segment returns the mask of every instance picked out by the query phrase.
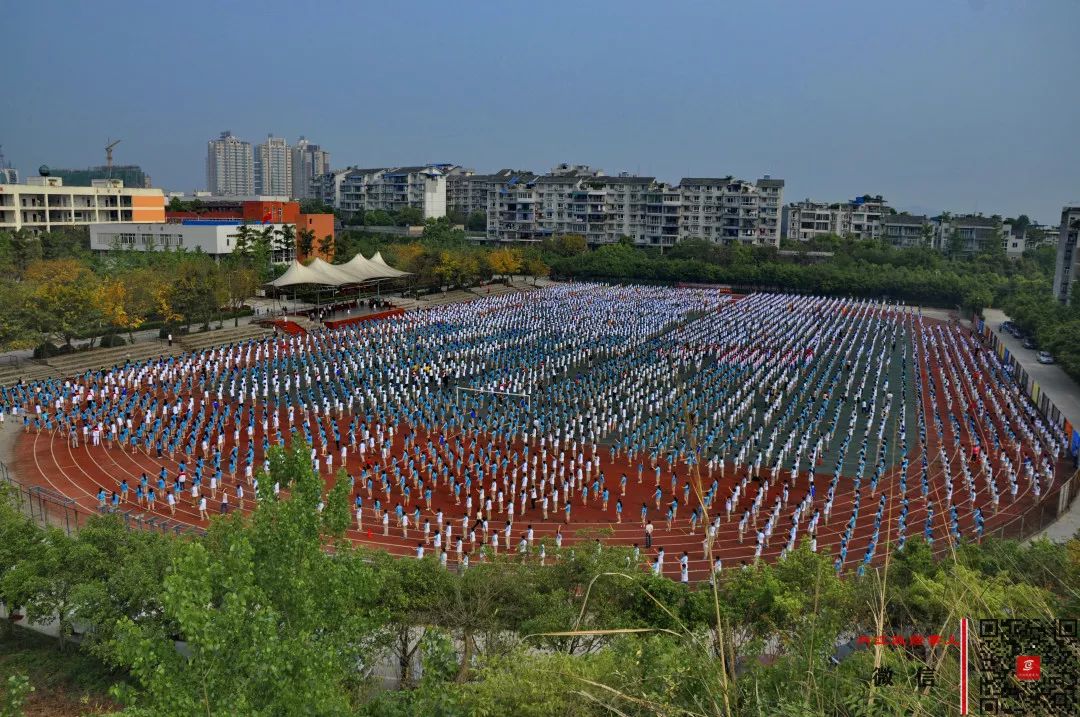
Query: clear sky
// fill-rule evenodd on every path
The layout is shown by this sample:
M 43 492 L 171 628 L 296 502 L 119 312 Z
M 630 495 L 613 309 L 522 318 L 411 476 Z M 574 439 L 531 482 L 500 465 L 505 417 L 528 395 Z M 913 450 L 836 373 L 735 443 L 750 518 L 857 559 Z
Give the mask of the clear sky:
M 1056 224 L 1062 204 L 1080 199 L 1080 0 L 708 1 L 564 0 L 479 2 L 469 0 L 313 2 L 138 2 L 11 2 L 3 8 L 4 81 L 0 142 L 10 163 L 29 175 L 42 163 L 64 168 L 103 164 L 105 139 L 121 138 L 114 161 L 139 164 L 167 191 L 204 187 L 205 142 L 227 129 L 253 142 L 273 133 L 294 142 L 301 133 L 331 151 L 333 167 L 452 162 L 490 172 L 504 166 L 544 172 L 561 161 L 676 180 L 683 176 L 781 177 L 787 180 L 786 199 L 839 200 L 879 192 L 902 210 L 1026 214 Z

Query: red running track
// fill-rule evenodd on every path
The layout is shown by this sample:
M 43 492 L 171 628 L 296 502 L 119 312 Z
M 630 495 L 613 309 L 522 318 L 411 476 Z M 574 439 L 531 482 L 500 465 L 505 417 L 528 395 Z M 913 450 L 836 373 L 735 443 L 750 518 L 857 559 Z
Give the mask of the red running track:
M 619 456 L 613 464 L 602 446 L 601 465 L 612 495 L 606 512 L 593 497 L 586 506 L 575 492 L 570 523 L 564 526 L 562 510 L 552 510 L 546 521 L 537 509 L 517 514 L 511 536 L 514 547 L 530 523 L 538 540 L 552 537 L 560 526 L 564 532 L 564 549 L 594 540 L 597 530 L 603 530 L 605 544 L 627 546 L 644 543 L 639 507 L 646 502 L 655 527 L 653 550 L 642 550 L 642 569 L 651 563 L 658 547 L 665 548 L 664 574 L 678 580 L 678 557 L 688 550 L 691 581 L 707 578 L 709 567 L 703 551 L 704 527 L 691 534 L 688 521 L 690 507 L 680 508 L 677 521 L 669 531 L 653 502 L 654 483 L 651 465 L 645 460 L 644 484 L 637 484 L 637 462 Z M 46 487 L 71 498 L 83 513 L 96 513 L 99 487 L 111 494 L 126 477 L 133 496 L 121 509 L 146 516 L 148 510 L 134 502 L 134 489 L 144 471 L 153 483 L 163 465 L 175 479 L 179 461 L 104 446 L 72 448 L 63 437 L 44 432 L 19 435 L 13 472 L 21 482 Z M 898 465 L 881 480 L 877 493 L 871 494 L 865 480 L 861 509 L 848 549 L 847 570 L 858 565 L 870 541 L 879 493 L 888 496 L 875 563 L 880 563 L 896 539 L 896 516 L 900 506 Z M 424 532 L 413 525 L 407 538 L 392 524 L 389 536 L 383 536 L 364 488 L 364 531 L 352 529 L 348 535 L 356 543 L 383 549 L 395 555 L 412 556 Z M 737 521 L 757 488 L 752 481 L 729 522 L 722 522 L 712 552 L 729 569 L 754 558 L 754 531 L 748 529 L 745 544 L 738 541 Z M 927 432 L 931 490 L 929 498 L 935 503 L 935 551 L 941 553 L 949 549 L 943 468 L 937 457 L 939 444 L 932 419 L 928 419 Z M 840 478 L 830 520 L 819 525 L 817 532 L 819 550 L 836 546 L 852 513 L 853 491 L 850 479 Z M 978 496 L 988 533 L 1026 511 L 1035 503 L 1025 484 L 1015 502 L 1009 502 L 1007 487 L 1003 487 L 1002 508 L 994 515 L 989 497 L 981 486 Z M 908 485 L 909 511 L 908 538 L 921 535 L 927 513 L 918 478 L 917 429 L 909 439 L 912 457 Z M 959 460 L 955 455 L 949 411 L 958 417 L 962 426 L 960 451 L 971 450 L 960 408 L 967 403 L 956 398 L 948 409 L 939 377 L 936 409 L 941 413 L 954 479 L 959 478 Z M 790 499 L 763 558 L 776 560 L 786 539 L 789 514 L 808 488 L 806 476 L 802 473 L 791 488 Z M 455 506 L 445 484 L 437 485 L 431 508 L 422 512 L 434 525 L 434 510 L 443 508 L 445 519 L 454 523 L 454 536 L 459 535 L 463 506 Z M 159 517 L 197 528 L 207 527 L 186 494 L 172 516 L 160 495 L 154 513 Z M 933 416 L 926 372 L 943 375 L 938 351 L 923 345 L 919 372 L 927 416 Z M 974 537 L 972 508 L 958 480 L 956 496 L 963 535 Z M 728 464 L 714 506 L 722 515 L 724 498 L 734 484 L 733 464 Z M 615 501 L 619 494 L 619 476 L 624 473 L 628 476 L 622 524 L 615 521 Z M 769 507 L 789 477 L 785 471 L 768 492 L 764 505 Z M 827 482 L 819 475 L 814 507 L 823 508 Z M 359 454 L 348 455 L 347 471 L 358 477 L 361 468 Z M 662 459 L 664 498 L 670 500 L 670 467 Z M 395 432 L 394 455 L 402 455 L 404 430 Z M 496 511 L 489 524 L 493 530 L 501 530 L 506 519 Z M 261 463 L 261 427 L 256 425 L 256 458 Z M 678 464 L 680 503 L 687 468 Z M 348 414 L 337 419 L 343 435 L 347 435 Z M 223 455 L 230 450 L 232 431 L 227 429 Z M 246 512 L 254 506 L 252 491 L 247 491 Z M 248 437 L 241 435 L 240 455 L 245 454 Z M 218 501 L 208 500 L 210 513 L 217 513 Z M 950 387 L 953 392 L 968 388 L 958 381 Z M 799 542 L 806 536 L 805 521 L 798 532 Z M 226 474 L 223 481 L 230 490 L 235 482 Z M 712 480 L 702 470 L 702 482 L 706 487 Z M 456 562 L 452 546 L 448 546 L 450 563 Z M 390 503 L 403 500 L 396 491 Z M 549 544 L 549 558 L 555 559 L 553 547 Z M 334 481 L 323 469 L 328 485 Z M 500 552 L 507 550 L 500 536 Z M 375 496 L 385 500 L 377 486 Z M 762 523 L 768 512 L 762 509 Z M 233 511 L 238 507 L 231 496 Z M 1022 447 L 1030 455 L 1030 446 Z

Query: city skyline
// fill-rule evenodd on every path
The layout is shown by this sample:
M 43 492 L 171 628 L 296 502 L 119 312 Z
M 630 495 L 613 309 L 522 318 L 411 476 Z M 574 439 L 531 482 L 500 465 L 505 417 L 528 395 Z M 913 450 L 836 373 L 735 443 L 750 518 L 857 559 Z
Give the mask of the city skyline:
M 107 19 L 90 8 L 65 2 L 12 7 L 10 18 L 31 31 L 10 38 L 12 57 L 35 56 L 38 69 L 57 78 L 51 83 L 16 83 L 11 94 L 12 111 L 0 119 L 0 141 L 11 164 L 30 177 L 38 165 L 91 166 L 101 164 L 105 137 L 121 137 L 116 163 L 139 164 L 170 192 L 203 188 L 205 167 L 198 149 L 225 127 L 254 144 L 269 131 L 292 142 L 303 134 L 333 153 L 333 168 L 452 162 L 487 172 L 510 166 L 541 171 L 563 161 L 673 180 L 683 176 L 781 176 L 788 180 L 787 198 L 838 201 L 863 193 L 881 193 L 900 209 L 924 214 L 941 211 L 1027 214 L 1038 221 L 1054 222 L 1062 205 L 1080 198 L 1080 169 L 1068 147 L 1080 122 L 1080 100 L 1068 91 L 1070 70 L 1080 64 L 1080 50 L 1070 37 L 1080 6 L 1068 1 L 1023 5 L 991 1 L 959 3 L 911 3 L 892 8 L 833 2 L 803 6 L 671 5 L 658 15 L 643 4 L 573 6 L 554 2 L 543 7 L 421 4 L 415 17 L 401 18 L 387 8 L 328 5 L 318 10 L 320 72 L 311 72 L 259 38 L 274 14 L 196 3 L 165 25 L 149 7 Z M 87 54 L 77 35 L 95 34 L 94 58 L 122 69 L 127 81 L 113 88 L 82 84 L 71 71 Z M 36 50 L 40 27 L 49 27 L 50 52 Z M 175 101 L 178 85 L 188 84 L 183 104 Z M 122 90 L 127 83 L 141 87 L 137 96 Z M 193 36 L 206 52 L 189 52 Z M 183 68 L 174 67 L 173 56 L 186 57 Z

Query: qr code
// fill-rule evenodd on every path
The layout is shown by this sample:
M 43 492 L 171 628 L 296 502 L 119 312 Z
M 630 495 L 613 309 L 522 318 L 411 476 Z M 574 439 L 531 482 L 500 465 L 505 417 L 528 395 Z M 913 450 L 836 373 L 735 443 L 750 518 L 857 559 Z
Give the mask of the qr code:
M 1049 715 L 1074 716 L 1080 713 L 1080 643 L 1077 620 L 1006 619 L 1002 620 L 979 620 L 978 638 L 972 641 L 972 666 L 979 675 L 977 696 L 979 713 L 986 715 Z

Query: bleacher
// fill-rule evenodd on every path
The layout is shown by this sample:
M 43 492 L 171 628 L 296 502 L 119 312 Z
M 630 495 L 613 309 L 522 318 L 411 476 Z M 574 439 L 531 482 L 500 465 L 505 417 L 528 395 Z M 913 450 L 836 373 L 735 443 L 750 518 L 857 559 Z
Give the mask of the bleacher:
M 422 297 L 419 306 L 426 307 L 441 306 L 456 303 L 465 302 L 481 298 L 472 292 L 461 290 L 453 290 L 445 293 L 440 293 L 432 294 Z
M 511 293 L 516 293 L 520 290 L 510 284 L 510 286 L 499 283 L 481 287 L 477 287 L 469 290 L 474 294 L 482 298 L 487 297 L 493 297 Z
M 253 339 L 259 339 L 272 334 L 272 329 L 255 324 L 248 324 L 233 328 L 219 329 L 180 336 L 177 342 L 183 351 L 194 352 L 226 344 L 232 344 L 244 342 Z
M 156 341 L 146 341 L 122 346 L 107 348 L 97 348 L 48 358 L 44 361 L 52 370 L 52 376 L 70 376 L 80 374 L 88 370 L 96 370 L 124 364 L 128 361 L 142 361 L 170 353 L 167 343 Z
M 9 364 L 0 366 L 0 385 L 5 386 L 14 384 L 20 380 L 31 381 L 44 379 L 54 375 L 55 370 L 48 366 L 35 361 L 23 361 L 19 365 Z

